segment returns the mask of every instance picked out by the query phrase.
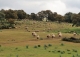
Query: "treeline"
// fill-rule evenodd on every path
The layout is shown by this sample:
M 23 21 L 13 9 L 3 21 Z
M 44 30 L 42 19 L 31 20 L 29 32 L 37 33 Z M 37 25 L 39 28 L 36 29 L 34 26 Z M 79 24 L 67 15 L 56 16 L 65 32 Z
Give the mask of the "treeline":
M 56 21 L 60 23 L 63 22 L 73 23 L 72 27 L 73 26 L 75 25 L 76 26 L 80 26 L 80 13 L 75 14 L 77 13 L 68 12 L 64 14 L 66 15 L 63 16 L 57 13 L 58 12 L 53 12 L 50 10 L 41 11 L 36 14 L 34 13 L 28 14 L 23 10 L 13 10 L 11 9 L 7 10 L 1 9 L 0 12 L 0 19 L 1 23 L 3 19 L 4 21 L 4 19 L 8 21 L 9 22 L 14 23 L 11 21 L 16 19 L 19 20 L 25 19 L 34 20 L 42 21 L 44 17 L 45 19 L 45 16 L 48 20 L 53 22 Z

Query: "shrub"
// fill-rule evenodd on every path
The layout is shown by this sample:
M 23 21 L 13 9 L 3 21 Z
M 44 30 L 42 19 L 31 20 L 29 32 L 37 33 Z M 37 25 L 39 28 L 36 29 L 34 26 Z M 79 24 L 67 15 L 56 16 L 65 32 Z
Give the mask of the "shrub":
M 15 50 L 18 50 L 18 48 L 15 48 Z
M 70 51 L 68 48 L 67 51 Z
M 55 51 L 56 50 L 52 51 L 54 54 Z
M 58 57 L 63 57 L 61 55 Z
M 19 57 L 17 54 L 16 57 Z
M 1 48 L 1 44 L 0 46 Z
M 44 47 L 47 47 L 47 45 L 44 45 Z
M 4 51 L 2 48 L 0 51 Z
M 68 54 L 71 54 L 71 52 L 68 52 Z
M 80 43 L 80 39 L 78 38 L 73 37 L 67 38 L 66 37 L 62 39 L 62 41 L 66 41 L 71 42 Z
M 57 52 L 61 52 L 59 49 Z
M 74 55 L 71 57 L 76 57 Z
M 37 46 L 34 46 L 34 48 L 37 48 Z
M 78 54 L 75 55 L 78 56 Z
M 13 38 L 12 41 L 15 41 Z
M 28 45 L 26 45 L 27 50 L 28 49 Z
M 56 50 L 58 47 L 55 47 Z
M 67 41 L 69 40 L 65 37 L 61 39 L 63 40 L 61 41 Z
M 62 44 L 61 42 L 61 46 L 64 46 L 63 42 Z
M 48 45 L 44 45 L 44 49 L 46 50 L 47 46 Z
M 48 46 L 52 46 L 52 44 L 48 44 Z
M 47 51 L 50 52 L 52 51 Z
M 73 49 L 73 52 L 77 52 L 77 50 Z
M 43 40 L 43 38 L 40 38 L 40 40 Z
M 38 47 L 41 47 L 41 45 L 38 45 Z
M 65 52 L 66 51 L 61 51 L 61 54 L 64 54 Z

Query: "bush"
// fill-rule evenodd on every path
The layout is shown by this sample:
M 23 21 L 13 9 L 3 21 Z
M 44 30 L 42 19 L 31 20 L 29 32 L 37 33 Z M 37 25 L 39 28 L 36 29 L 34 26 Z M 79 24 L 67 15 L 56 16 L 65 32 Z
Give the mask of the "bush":
M 37 48 L 37 46 L 34 46 L 34 48 Z
M 44 45 L 44 47 L 47 47 L 47 45 Z
M 1 44 L 0 46 L 1 48 Z
M 52 51 L 47 51 L 50 52 Z
M 18 50 L 18 48 L 15 48 L 15 50 Z
M 78 38 L 73 37 L 67 38 L 66 37 L 62 39 L 62 41 L 66 41 L 71 42 L 80 43 L 80 39 Z
M 19 57 L 17 54 L 16 57 Z
M 64 54 L 65 52 L 66 51 L 61 51 L 61 54 Z
M 41 45 L 38 45 L 38 47 L 41 47 Z
M 56 50 L 52 51 L 54 54 L 55 51 Z
M 26 47 L 28 50 L 28 45 Z
M 73 52 L 77 52 L 77 50 L 73 49 Z
M 71 52 L 68 52 L 68 54 L 71 54 Z
M 3 25 L 2 24 L 1 29 L 9 29 L 9 26 L 7 25 Z
M 59 49 L 57 52 L 61 52 Z
M 61 42 L 61 46 L 64 46 L 63 42 L 62 44 Z
M 48 46 L 52 46 L 52 44 L 48 44 Z
M 11 26 L 10 24 L 8 23 L 6 23 L 2 25 L 1 24 L 0 29 L 9 29 L 11 27 L 11 28 L 15 28 L 13 23 Z
M 63 57 L 61 55 L 58 57 Z
M 53 48 L 58 49 L 58 47 L 55 47 Z
M 44 49 L 46 50 L 47 46 L 48 45 L 44 45 Z
M 0 51 L 4 51 L 2 48 Z
M 40 38 L 40 40 L 43 40 L 43 38 Z
M 79 56 L 77 53 L 76 56 Z
M 67 51 L 70 51 L 68 48 Z
M 74 55 L 71 57 L 76 57 Z

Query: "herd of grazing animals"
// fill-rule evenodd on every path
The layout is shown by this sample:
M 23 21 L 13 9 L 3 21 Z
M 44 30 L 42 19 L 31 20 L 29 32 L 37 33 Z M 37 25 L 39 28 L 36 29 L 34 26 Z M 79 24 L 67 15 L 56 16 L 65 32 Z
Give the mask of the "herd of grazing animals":
M 55 37 L 58 36 L 58 38 L 62 37 L 62 33 L 59 31 L 57 35 L 56 35 L 54 33 L 50 34 L 49 34 L 46 36 L 45 36 L 47 39 L 52 38 L 57 38 Z M 32 32 L 32 36 L 35 37 L 37 38 L 35 39 L 40 39 L 40 37 L 36 32 Z M 78 34 L 74 32 L 73 31 L 73 36 L 76 36 Z
M 55 34 L 51 33 L 53 34 L 49 34 L 46 36 L 48 40 L 50 38 L 55 38 L 56 37 Z M 40 37 L 36 32 L 32 32 L 32 36 L 38 38 L 36 39 L 40 39 Z M 62 37 L 62 33 L 60 32 L 58 32 L 58 36 L 61 37 Z
M 32 36 L 36 38 L 36 39 L 40 39 L 41 36 L 38 34 L 36 33 L 39 32 L 47 32 L 45 31 L 49 32 L 53 30 L 54 30 L 52 26 L 50 25 L 54 24 L 52 22 L 50 23 L 44 22 L 42 25 L 41 22 L 35 21 L 30 22 L 32 23 L 28 22 L 31 23 L 27 25 L 26 24 L 25 29 L 30 32 L 32 32 L 32 33 Z M 50 38 L 62 38 L 60 37 L 64 36 L 61 31 L 58 31 L 56 35 L 54 33 L 50 33 L 44 37 L 47 38 L 49 39 Z M 76 36 L 78 34 L 75 32 L 73 32 L 73 36 Z M 32 30 L 30 30 L 30 27 L 33 27 Z M 43 29 L 41 28 L 44 27 Z M 41 29 L 43 30 L 38 30 Z M 33 32 L 31 31 L 34 31 L 35 32 Z
M 31 33 L 33 34 L 31 35 L 37 39 L 40 39 L 41 36 L 38 34 L 36 33 L 39 32 L 43 32 L 47 31 L 48 32 L 54 30 L 53 27 L 50 26 L 54 23 L 50 23 L 44 22 L 42 25 L 41 22 L 35 21 L 31 22 L 31 25 L 29 25 L 33 27 L 32 30 L 33 31 L 35 31 Z M 49 39 L 50 38 L 61 38 L 63 35 L 61 31 L 58 31 L 56 35 L 54 33 L 50 33 L 45 36 L 45 38 Z M 26 25 L 25 28 L 28 32 L 29 28 L 28 25 L 27 27 Z M 73 36 L 76 36 L 78 34 L 74 32 L 73 31 Z M 44 27 L 42 30 L 38 30 L 43 27 Z M 47 26 L 46 27 L 46 25 L 47 25 Z M 42 27 L 41 28 L 41 26 L 42 26 Z

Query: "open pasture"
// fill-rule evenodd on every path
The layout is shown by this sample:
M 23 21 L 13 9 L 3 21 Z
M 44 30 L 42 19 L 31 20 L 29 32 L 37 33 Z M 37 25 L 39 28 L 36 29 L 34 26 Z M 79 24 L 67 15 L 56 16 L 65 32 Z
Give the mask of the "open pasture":
M 0 30 L 0 57 L 80 57 L 80 43 L 75 43 L 62 41 L 60 40 L 64 37 L 73 37 L 73 36 L 72 32 L 75 31 L 79 34 L 74 37 L 80 38 L 78 37 L 80 37 L 79 33 L 80 35 L 80 27 L 72 27 L 71 24 L 67 23 L 60 23 L 60 24 L 56 22 L 50 22 L 34 21 L 24 20 L 22 21 L 16 21 L 16 26 L 15 24 L 16 28 L 14 29 L 6 29 Z M 40 37 L 42 39 L 36 39 L 36 37 L 33 37 L 32 34 L 33 31 L 37 31 L 36 32 Z M 47 36 L 49 34 L 50 34 L 53 33 L 57 36 L 56 37 L 52 39 L 53 38 L 47 39 L 46 35 Z M 61 31 L 62 33 L 62 37 L 58 37 L 58 31 Z

